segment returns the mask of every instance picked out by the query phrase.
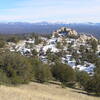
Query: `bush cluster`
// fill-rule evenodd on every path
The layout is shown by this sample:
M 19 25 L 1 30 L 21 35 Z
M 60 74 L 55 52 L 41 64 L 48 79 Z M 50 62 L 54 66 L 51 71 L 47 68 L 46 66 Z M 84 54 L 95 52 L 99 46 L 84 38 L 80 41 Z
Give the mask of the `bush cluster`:
M 71 86 L 72 87 L 74 85 L 75 81 L 75 73 L 73 69 L 68 65 L 60 63 L 56 63 L 56 64 L 51 66 L 51 70 L 54 78 L 59 81 L 62 82 L 63 85 L 67 86 Z
M 77 70 L 73 70 L 70 66 L 66 64 L 62 64 L 59 60 L 55 61 L 52 65 L 44 64 L 39 60 L 37 56 L 31 57 L 27 57 L 23 56 L 18 53 L 16 53 L 8 51 L 2 51 L 4 52 L 0 53 L 0 84 L 14 84 L 14 85 L 18 84 L 22 84 L 27 83 L 31 81 L 36 81 L 41 83 L 48 82 L 51 80 L 55 80 L 59 81 L 65 86 L 73 87 L 75 84 L 76 83 L 78 82 L 83 89 L 89 93 L 95 93 L 96 95 L 100 95 L 100 59 L 96 59 L 98 60 L 95 62 L 96 67 L 93 75 L 91 77 L 88 73 L 81 71 L 83 72 L 81 72 Z
M 42 83 L 44 82 L 48 82 L 52 77 L 52 76 L 49 66 L 46 64 L 44 64 L 37 59 L 38 58 L 33 58 L 31 59 L 27 57 L 20 55 L 20 54 L 7 51 L 8 52 L 4 52 L 0 54 L 0 83 L 3 84 L 20 84 L 27 83 L 31 81 L 35 80 Z
M 95 72 L 94 75 L 91 76 L 85 72 L 77 72 L 77 82 L 79 82 L 81 86 L 82 86 L 84 90 L 91 94 L 91 93 L 96 95 L 99 96 L 100 96 L 100 73 Z
M 7 52 L 3 52 L 5 53 L 0 54 L 0 75 L 1 73 L 0 77 L 1 77 L 0 81 L 2 82 L 3 79 L 3 82 L 8 82 L 12 84 L 25 83 L 27 83 L 30 79 L 30 75 L 31 67 L 32 67 L 28 61 L 27 58 L 20 55 L 16 53 Z
M 50 67 L 46 64 L 44 64 L 40 61 L 39 60 L 37 57 L 33 59 L 32 57 L 30 60 L 30 62 L 32 66 L 32 73 L 33 77 L 32 80 L 36 80 L 38 82 L 42 83 L 47 82 L 52 79 L 52 75 L 50 69 Z
M 0 54 L 0 83 L 9 84 L 20 84 L 27 83 L 31 81 L 36 81 L 41 83 L 46 82 L 47 82 L 52 79 L 54 79 L 51 77 L 53 77 L 58 80 L 65 84 L 67 84 L 69 82 L 74 82 L 75 78 L 74 72 L 72 68 L 66 65 L 60 63 L 56 63 L 56 64 L 51 66 L 51 67 L 47 64 L 43 64 L 37 57 L 37 56 L 29 58 L 21 55 L 17 53 L 7 51 Z

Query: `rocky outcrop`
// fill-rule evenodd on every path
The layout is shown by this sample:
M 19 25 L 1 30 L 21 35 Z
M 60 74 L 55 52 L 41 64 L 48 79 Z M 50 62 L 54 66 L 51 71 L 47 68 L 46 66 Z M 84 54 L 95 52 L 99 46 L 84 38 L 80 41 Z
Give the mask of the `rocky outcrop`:
M 99 40 L 94 37 L 95 36 L 89 35 L 81 34 L 79 38 L 77 39 L 81 42 L 86 42 L 88 40 L 92 40 L 90 39 L 97 41 Z
M 77 36 L 78 34 L 75 30 L 65 27 L 63 27 L 57 30 L 58 31 L 53 32 L 53 36 Z

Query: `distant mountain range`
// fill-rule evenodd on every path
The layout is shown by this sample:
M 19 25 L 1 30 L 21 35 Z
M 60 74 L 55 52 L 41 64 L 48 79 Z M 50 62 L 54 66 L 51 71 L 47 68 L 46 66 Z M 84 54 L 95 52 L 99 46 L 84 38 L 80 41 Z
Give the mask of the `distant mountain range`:
M 91 22 L 87 23 L 72 23 L 68 24 L 64 23 L 50 23 L 46 22 L 34 23 L 18 22 L 10 22 L 6 23 L 0 23 L 0 34 L 14 34 L 29 33 L 35 32 L 38 33 L 47 34 L 51 33 L 59 28 L 65 26 L 63 27 L 68 27 L 74 29 L 78 32 L 80 33 L 91 34 L 97 37 L 100 37 L 100 23 L 89 23 Z

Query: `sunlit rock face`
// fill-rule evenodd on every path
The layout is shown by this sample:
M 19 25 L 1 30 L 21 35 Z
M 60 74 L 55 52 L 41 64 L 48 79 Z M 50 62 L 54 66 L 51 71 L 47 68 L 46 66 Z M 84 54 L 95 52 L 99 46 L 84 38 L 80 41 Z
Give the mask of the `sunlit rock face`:
M 86 42 L 90 40 L 94 40 L 98 42 L 98 39 L 91 35 L 89 35 L 81 34 L 78 39 L 78 41 L 82 42 Z
M 78 34 L 75 30 L 65 27 L 63 27 L 59 29 L 54 32 L 53 31 L 53 36 L 77 36 Z

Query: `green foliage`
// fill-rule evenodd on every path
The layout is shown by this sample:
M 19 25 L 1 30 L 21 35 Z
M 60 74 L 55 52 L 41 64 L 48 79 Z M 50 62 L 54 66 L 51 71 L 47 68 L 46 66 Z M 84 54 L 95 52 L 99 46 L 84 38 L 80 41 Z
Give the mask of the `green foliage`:
M 77 82 L 81 83 L 79 84 L 84 87 L 89 79 L 90 79 L 90 77 L 88 73 L 83 71 L 76 71 L 76 74 Z
M 80 45 L 80 50 L 78 50 L 82 53 L 84 53 L 86 49 L 86 47 L 82 45 Z
M 34 49 L 31 51 L 33 56 L 37 56 L 38 54 L 38 52 Z
M 26 83 L 30 81 L 37 80 L 37 81 L 42 83 L 44 82 L 48 82 L 52 77 L 51 70 L 50 72 L 50 68 L 47 64 L 43 64 L 42 61 L 41 63 L 37 57 L 34 57 L 34 59 L 32 58 L 28 58 L 20 55 L 16 53 L 10 52 L 5 52 L 1 54 L 0 55 L 0 81 L 1 85 L 3 83 L 7 84 L 5 83 L 10 84 L 19 84 Z
M 89 51 L 85 50 L 81 52 L 81 59 L 80 57 L 81 61 L 86 61 L 92 63 L 94 63 L 95 64 L 97 60 L 97 56 L 93 51 L 89 50 L 87 50 Z
M 89 76 L 86 72 L 82 72 L 78 71 L 76 72 L 77 82 L 81 83 L 80 84 L 84 89 L 86 91 L 89 93 L 93 93 L 99 96 L 100 96 L 100 73 L 97 72 L 99 71 L 95 71 L 94 75 L 93 76 Z
M 10 81 L 7 76 L 5 72 L 2 72 L 4 71 L 0 69 L 0 84 L 9 84 L 10 82 Z
M 10 80 L 11 84 L 16 84 L 25 83 L 29 82 L 29 81 L 31 77 L 31 73 L 30 75 L 31 70 L 31 66 L 28 62 L 27 58 L 24 57 L 20 55 L 15 53 L 6 52 L 0 55 L 0 70 L 2 70 L 6 75 L 9 80 Z
M 97 58 L 95 63 L 97 71 L 100 72 L 100 69 L 99 71 L 100 67 L 100 58 Z
M 100 96 L 100 73 L 96 72 L 93 78 L 94 84 L 93 83 L 94 87 L 94 92 L 98 95 Z M 99 70 L 100 70 L 100 69 L 99 68 Z
M 41 40 L 37 34 L 35 37 L 35 45 L 39 45 L 37 44 L 41 43 Z
M 97 50 L 98 43 L 95 39 L 91 39 L 90 42 L 90 44 L 92 47 L 93 52 L 96 52 Z
M 57 42 L 56 47 L 56 48 L 61 49 L 63 49 L 63 47 L 60 42 Z
M 50 69 L 50 68 L 47 64 L 43 64 L 43 63 L 38 60 L 40 59 L 34 58 L 35 59 L 31 60 L 32 67 L 32 71 L 34 75 L 34 79 L 38 81 L 36 82 L 38 82 L 42 83 L 47 82 L 52 79 L 52 75 Z
M 0 41 L 0 48 L 3 48 L 5 45 L 5 41 L 1 40 Z
M 91 77 L 91 79 L 87 81 L 86 85 L 84 87 L 86 91 L 90 93 L 94 93 L 99 96 L 100 96 L 100 74 L 95 74 L 95 75 Z
M 46 52 L 47 55 L 51 54 L 51 49 L 48 49 Z
M 93 52 L 89 51 L 90 52 L 86 53 L 87 61 L 91 63 L 96 63 L 97 59 L 97 55 Z
M 76 64 L 80 64 L 79 59 L 79 55 L 75 49 L 74 52 L 72 54 L 73 58 L 76 60 Z
M 73 69 L 69 66 L 64 64 L 58 63 L 54 64 L 56 65 L 52 65 L 52 69 L 51 70 L 54 77 L 65 85 L 69 86 L 68 85 L 70 82 L 70 84 L 73 83 L 75 80 L 75 73 Z
M 48 82 L 52 77 L 49 66 L 45 64 L 41 64 L 43 65 L 37 66 L 35 74 L 35 77 L 37 81 L 43 83 L 44 82 Z
M 12 42 L 16 43 L 20 40 L 19 39 L 17 36 L 13 36 L 11 37 L 6 41 L 8 42 Z
M 63 57 L 67 54 L 66 51 L 64 51 L 63 49 L 61 50 L 60 51 L 55 53 L 55 55 L 59 57 L 59 60 L 62 56 Z
M 52 53 L 48 52 L 50 53 L 47 53 L 47 58 L 49 63 L 53 62 L 57 62 L 60 61 L 59 55 L 58 57 L 56 54 Z

